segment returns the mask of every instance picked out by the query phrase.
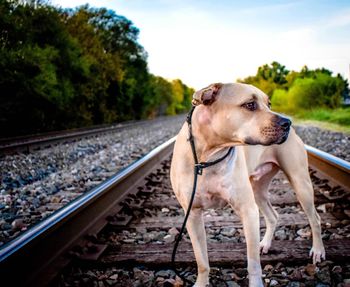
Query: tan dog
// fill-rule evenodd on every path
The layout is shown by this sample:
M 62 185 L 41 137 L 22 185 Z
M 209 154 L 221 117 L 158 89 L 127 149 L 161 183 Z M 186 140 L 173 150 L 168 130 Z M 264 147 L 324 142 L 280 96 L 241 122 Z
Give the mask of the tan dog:
M 313 258 L 314 264 L 326 256 L 321 236 L 320 219 L 314 206 L 314 193 L 308 170 L 307 155 L 301 140 L 290 127 L 291 121 L 269 110 L 269 99 L 262 91 L 250 85 L 242 84 L 213 84 L 206 88 L 196 92 L 193 97 L 193 104 L 197 106 L 194 111 L 192 119 L 192 130 L 199 162 L 212 161 L 221 157 L 228 151 L 228 147 L 235 146 L 234 151 L 221 162 L 203 170 L 203 174 L 199 176 L 196 194 L 190 215 L 186 226 L 191 240 L 198 268 L 198 274 L 195 286 L 207 286 L 209 282 L 209 267 L 207 251 L 206 237 L 202 215 L 203 209 L 221 207 L 229 203 L 242 220 L 247 247 L 247 255 L 249 279 L 249 286 L 264 286 L 261 278 L 260 251 L 267 253 L 271 244 L 278 217 L 269 200 L 268 193 L 269 182 L 280 169 L 285 173 L 294 189 L 312 228 L 313 244 L 310 254 Z M 178 200 L 185 211 L 189 204 L 193 183 L 194 160 L 188 140 L 189 130 L 186 122 L 179 133 L 175 144 L 171 168 L 171 183 Z M 259 208 L 265 219 L 266 223 L 266 232 L 259 245 Z

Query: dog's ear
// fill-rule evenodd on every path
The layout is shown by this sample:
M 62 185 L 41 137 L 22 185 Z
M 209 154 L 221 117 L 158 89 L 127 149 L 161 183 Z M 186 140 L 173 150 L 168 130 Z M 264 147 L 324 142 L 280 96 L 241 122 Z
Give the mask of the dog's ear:
M 223 85 L 222 83 L 214 83 L 209 86 L 198 91 L 194 93 L 192 101 L 192 104 L 196 106 L 197 105 L 203 104 L 206 105 L 210 105 L 215 101 L 217 96 L 220 91 L 220 90 Z

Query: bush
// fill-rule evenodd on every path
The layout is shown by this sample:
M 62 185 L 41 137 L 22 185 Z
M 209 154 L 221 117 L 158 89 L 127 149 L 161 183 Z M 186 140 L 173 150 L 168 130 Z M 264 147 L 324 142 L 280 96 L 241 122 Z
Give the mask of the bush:
M 302 79 L 296 79 L 292 86 L 288 92 L 289 101 L 289 105 L 292 110 L 296 110 L 300 108 L 305 109 L 309 109 L 313 107 L 322 105 L 319 95 L 321 94 L 321 89 L 317 82 L 311 78 L 306 78 Z
M 314 77 L 302 78 L 297 78 L 289 89 L 288 91 L 281 89 L 274 90 L 271 100 L 273 106 L 280 110 L 287 111 L 294 113 L 301 109 L 306 110 L 317 108 L 339 108 L 341 104 L 342 94 L 344 90 L 344 82 L 337 77 L 333 77 L 327 74 L 316 73 Z
M 289 109 L 289 105 L 290 105 L 288 97 L 288 93 L 286 90 L 280 89 L 275 89 L 271 98 L 271 102 L 272 108 L 276 108 L 280 110 L 284 110 L 285 111 Z

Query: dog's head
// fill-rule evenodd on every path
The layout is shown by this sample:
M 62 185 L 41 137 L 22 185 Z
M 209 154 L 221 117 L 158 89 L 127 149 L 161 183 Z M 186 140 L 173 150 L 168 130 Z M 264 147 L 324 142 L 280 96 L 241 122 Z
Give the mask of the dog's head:
M 257 88 L 251 85 L 237 83 L 231 84 L 227 84 L 216 83 L 194 93 L 192 105 L 202 105 L 201 109 L 205 115 L 207 124 L 210 124 L 215 134 L 226 142 L 255 145 L 259 144 L 264 145 L 281 144 L 287 140 L 291 123 L 289 119 L 271 111 L 268 96 Z

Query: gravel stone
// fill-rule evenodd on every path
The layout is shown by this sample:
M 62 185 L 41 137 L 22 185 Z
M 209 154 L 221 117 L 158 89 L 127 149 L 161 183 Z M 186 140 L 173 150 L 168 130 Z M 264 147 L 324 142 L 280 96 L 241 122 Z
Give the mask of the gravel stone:
M 226 282 L 227 286 L 228 287 L 240 287 L 240 285 L 239 285 L 234 281 L 228 281 Z
M 329 269 L 328 267 L 324 268 L 323 268 L 316 273 L 316 276 L 322 283 L 330 285 L 331 281 L 331 279 Z
M 350 135 L 344 133 L 331 131 L 312 126 L 306 125 L 293 125 L 296 132 L 301 138 L 304 142 L 304 143 L 322 150 L 326 152 L 341 158 L 347 161 L 350 161 L 350 155 L 349 151 L 350 141 Z
M 316 273 L 317 271 L 317 269 L 316 265 L 312 264 L 308 264 L 305 268 L 305 270 L 308 275 L 313 277 Z
M 161 270 L 155 273 L 156 278 L 157 277 L 170 278 L 175 278 L 175 274 L 176 275 L 174 271 L 172 270 Z
M 273 266 L 269 264 L 268 264 L 264 266 L 263 270 L 267 272 L 272 271 L 273 270 Z
M 169 229 L 168 233 L 171 235 L 177 236 L 175 235 L 179 234 L 179 232 L 177 228 L 175 227 L 171 227 L 173 228 Z
M 33 151 L 28 154 L 22 153 L 0 156 L 0 219 L 4 219 L 8 224 L 0 224 L 0 242 L 7 242 L 14 238 L 15 231 L 27 229 L 53 212 L 69 203 L 77 197 L 93 188 L 165 141 L 177 134 L 185 120 L 185 115 L 170 117 L 165 117 L 149 121 L 145 124 L 139 123 L 118 131 L 69 143 L 65 143 L 39 150 Z M 17 218 L 22 220 L 14 222 Z
M 300 236 L 304 238 L 310 238 L 311 236 L 311 231 L 309 227 L 306 228 L 297 230 L 297 234 Z
M 222 227 L 221 234 L 225 236 L 230 237 L 234 236 L 235 232 L 236 234 L 236 229 L 232 227 L 224 227 L 223 229 Z
M 164 239 L 164 242 L 169 243 L 171 243 L 175 241 L 175 236 L 170 234 L 166 235 L 163 239 Z
M 283 229 L 279 229 L 275 231 L 275 239 L 278 240 L 283 240 L 287 239 L 287 235 L 285 230 Z

